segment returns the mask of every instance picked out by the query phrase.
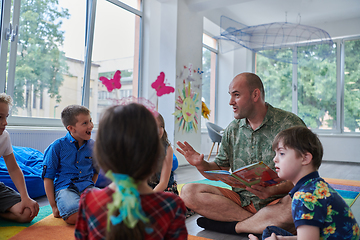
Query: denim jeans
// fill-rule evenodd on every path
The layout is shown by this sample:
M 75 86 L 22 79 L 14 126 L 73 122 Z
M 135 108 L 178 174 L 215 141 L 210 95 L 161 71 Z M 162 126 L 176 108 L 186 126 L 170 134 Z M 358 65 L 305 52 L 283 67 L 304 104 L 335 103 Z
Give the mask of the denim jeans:
M 61 217 L 65 220 L 70 216 L 78 211 L 79 207 L 79 203 L 81 194 L 76 187 L 67 187 L 69 188 L 58 190 L 55 194 L 55 200 Z M 84 190 L 84 191 L 89 188 L 94 188 L 94 186 L 89 186 L 89 187 Z
M 276 235 L 285 236 L 294 236 L 294 235 L 288 232 L 287 231 L 275 226 L 269 226 L 263 231 L 262 238 L 263 240 L 267 238 L 268 237 L 270 237 L 272 233 L 275 233 Z

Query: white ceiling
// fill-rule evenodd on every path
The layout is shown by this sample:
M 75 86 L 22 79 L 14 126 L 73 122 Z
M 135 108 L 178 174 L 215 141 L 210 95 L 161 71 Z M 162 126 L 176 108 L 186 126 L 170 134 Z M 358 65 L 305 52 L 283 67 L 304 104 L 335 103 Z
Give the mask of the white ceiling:
M 349 19 L 360 18 L 360 0 L 185 0 L 188 4 L 189 8 L 194 11 L 201 12 L 214 23 L 219 24 L 221 15 L 224 15 L 248 26 L 263 24 L 274 22 L 284 22 L 299 23 L 305 25 L 323 24 L 323 23 L 340 21 Z M 360 19 L 358 23 L 360 26 Z

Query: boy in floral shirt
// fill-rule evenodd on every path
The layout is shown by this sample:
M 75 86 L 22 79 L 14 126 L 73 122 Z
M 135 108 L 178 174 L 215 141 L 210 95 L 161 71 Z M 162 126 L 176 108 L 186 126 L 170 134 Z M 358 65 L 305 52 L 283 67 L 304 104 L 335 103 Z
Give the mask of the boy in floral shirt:
M 299 126 L 290 128 L 279 133 L 275 138 L 273 145 L 276 155 L 273 160 L 277 171 L 280 178 L 292 181 L 295 186 L 289 193 L 292 198 L 292 215 L 297 231 L 297 237 L 280 228 L 273 226 L 268 226 L 264 231 L 262 235 L 263 239 L 278 239 L 278 236 L 289 236 L 280 239 L 305 239 L 309 240 L 316 239 L 347 239 L 358 240 L 360 234 L 359 227 L 350 208 L 336 191 L 320 177 L 317 171 L 321 164 L 323 153 L 323 148 L 321 143 L 317 136 L 309 128 Z M 249 239 L 257 239 L 254 235 L 250 234 Z

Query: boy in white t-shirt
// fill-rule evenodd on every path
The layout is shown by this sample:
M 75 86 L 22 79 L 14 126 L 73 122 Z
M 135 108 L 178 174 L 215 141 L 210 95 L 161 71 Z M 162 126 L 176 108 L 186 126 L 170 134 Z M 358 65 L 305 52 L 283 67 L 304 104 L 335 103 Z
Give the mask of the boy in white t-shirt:
M 0 93 L 0 156 L 2 156 L 6 164 L 9 174 L 19 193 L 13 189 L 0 182 L 0 218 L 2 218 L 18 222 L 30 222 L 38 214 L 39 208 L 38 203 L 30 198 L 27 191 L 23 174 L 16 161 L 11 144 L 9 133 L 5 129 L 7 122 L 7 118 L 9 114 L 9 109 L 12 105 L 12 98 L 4 93 Z

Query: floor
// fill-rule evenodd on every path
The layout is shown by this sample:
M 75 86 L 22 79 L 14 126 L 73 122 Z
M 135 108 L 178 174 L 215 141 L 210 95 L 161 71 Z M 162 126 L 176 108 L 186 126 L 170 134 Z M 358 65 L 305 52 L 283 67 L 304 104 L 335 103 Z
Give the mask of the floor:
M 319 170 L 320 176 L 330 178 L 335 178 L 353 180 L 360 180 L 360 163 L 339 163 L 335 162 L 323 161 L 323 162 Z M 196 214 L 186 220 L 186 224 L 189 234 L 201 237 L 218 240 L 235 240 L 248 239 L 247 236 L 249 234 L 233 235 L 223 234 L 211 231 L 205 230 L 197 226 L 196 220 L 200 215 Z M 188 165 L 179 167 L 175 172 L 175 177 L 178 183 L 184 183 L 197 180 L 204 179 L 204 177 L 192 166 Z M 360 221 L 360 199 L 355 202 L 356 203 L 352 206 L 352 210 L 358 222 Z
M 335 162 L 323 161 L 323 162 L 319 170 L 319 172 L 322 177 L 333 178 L 345 179 L 352 180 L 356 180 L 360 181 L 360 163 L 341 163 Z M 246 234 L 237 235 L 233 235 L 223 234 L 211 231 L 205 230 L 197 226 L 196 220 L 200 215 L 196 214 L 186 220 L 186 224 L 189 234 L 201 237 L 217 240 L 237 240 L 248 239 Z M 180 166 L 175 172 L 175 178 L 179 184 L 197 180 L 205 179 L 193 166 L 187 165 L 185 166 Z M 360 221 L 360 200 L 357 200 L 353 206 L 352 205 L 352 210 L 358 222 Z M 35 199 L 39 202 L 40 207 L 48 204 L 47 198 L 45 197 Z M 211 161 L 213 157 L 209 159 Z

